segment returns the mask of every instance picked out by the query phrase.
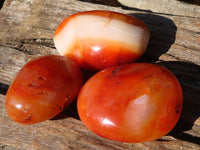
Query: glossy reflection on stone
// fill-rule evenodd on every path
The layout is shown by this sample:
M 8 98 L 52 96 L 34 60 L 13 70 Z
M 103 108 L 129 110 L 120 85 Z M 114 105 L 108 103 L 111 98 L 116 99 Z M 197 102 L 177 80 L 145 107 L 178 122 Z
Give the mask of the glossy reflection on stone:
M 131 16 L 115 12 L 107 11 L 89 11 L 85 12 L 81 12 L 70 16 L 63 20 L 63 21 L 58 27 L 55 33 L 54 40 L 55 45 L 57 49 L 61 54 L 69 57 L 73 59 L 81 68 L 97 70 L 116 65 L 135 61 L 143 54 L 147 46 L 149 38 L 149 30 L 145 24 L 140 20 Z
M 134 63 L 118 66 L 105 69 L 99 72 L 92 77 L 85 83 L 80 92 L 77 101 L 77 107 L 80 118 L 85 125 L 92 131 L 98 135 L 108 139 L 125 142 L 135 143 L 155 140 L 169 133 L 175 126 L 180 116 L 183 102 L 183 96 L 181 87 L 177 79 L 170 71 L 163 67 L 158 65 L 145 63 Z
M 5 105 L 6 111 L 9 117 L 16 122 L 27 125 L 32 124 L 38 123 L 54 117 L 62 111 L 76 98 L 83 83 L 83 79 L 82 72 L 74 62 L 74 61 L 69 58 L 63 56 L 53 55 L 47 55 L 36 58 L 30 61 L 22 67 L 10 86 L 5 98 Z

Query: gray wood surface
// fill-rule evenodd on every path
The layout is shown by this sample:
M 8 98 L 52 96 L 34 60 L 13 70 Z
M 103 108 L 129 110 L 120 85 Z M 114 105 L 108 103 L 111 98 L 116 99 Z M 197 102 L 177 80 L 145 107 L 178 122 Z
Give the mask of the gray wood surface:
M 168 14 L 181 15 L 195 17 L 199 17 L 200 15 L 200 5 L 199 7 L 200 1 L 198 0 L 161 0 L 124 0 L 118 0 L 119 3 L 128 7 L 134 7 L 142 9 L 147 9 L 154 12 L 166 13 Z
M 50 149 L 56 150 L 69 149 L 84 149 L 88 150 L 93 149 L 103 150 L 112 149 L 126 150 L 133 149 L 153 149 L 164 150 L 171 149 L 176 150 L 180 149 L 185 150 L 200 149 L 200 57 L 200 17 L 192 17 L 160 13 L 155 13 L 140 9 L 120 7 L 115 7 L 73 0 L 6 0 L 3 7 L 0 11 L 0 149 L 14 149 L 19 150 L 23 149 L 32 150 L 39 149 L 43 150 Z M 150 40 L 147 51 L 139 61 L 144 62 L 158 63 L 168 68 L 176 75 L 182 86 L 184 94 L 184 103 L 181 117 L 175 129 L 167 135 L 156 141 L 142 143 L 132 144 L 111 141 L 99 137 L 88 130 L 78 118 L 76 108 L 76 101 L 66 110 L 55 118 L 38 124 L 26 126 L 18 124 L 9 119 L 5 110 L 4 101 L 6 92 L 13 79 L 21 67 L 28 61 L 39 56 L 49 54 L 57 54 L 52 38 L 57 27 L 63 19 L 72 14 L 77 12 L 91 10 L 97 10 L 111 10 L 135 16 L 144 21 L 149 28 L 151 33 Z

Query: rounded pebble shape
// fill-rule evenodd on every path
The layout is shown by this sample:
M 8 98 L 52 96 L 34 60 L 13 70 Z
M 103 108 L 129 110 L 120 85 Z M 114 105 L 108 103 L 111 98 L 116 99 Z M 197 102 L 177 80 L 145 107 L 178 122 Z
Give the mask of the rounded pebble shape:
M 105 69 L 99 72 L 92 77 L 85 83 L 80 92 L 78 97 L 77 104 L 78 111 L 81 121 L 92 131 L 102 137 L 112 140 L 135 143 L 143 142 L 155 140 L 169 133 L 175 126 L 180 116 L 183 102 L 183 96 L 181 87 L 175 76 L 168 70 L 160 65 L 144 63 L 135 63 L 133 64 L 127 64 Z
M 124 14 L 116 12 L 108 11 L 97 10 L 95 11 L 89 11 L 77 13 L 70 16 L 63 20 L 56 30 L 54 37 L 54 42 L 56 47 L 60 54 L 72 58 L 78 65 L 78 66 L 84 69 L 97 70 L 121 64 L 123 64 L 135 61 L 142 56 L 146 49 L 149 39 L 150 32 L 146 25 L 140 20 L 134 17 Z
M 81 87 L 83 83 L 82 73 L 73 60 L 70 59 L 63 56 L 53 55 L 47 55 L 32 60 L 25 64 L 19 72 L 10 86 L 5 99 L 5 105 L 8 116 L 13 120 L 19 123 L 24 124 L 32 124 L 36 123 L 52 118 L 62 111 L 76 98 Z

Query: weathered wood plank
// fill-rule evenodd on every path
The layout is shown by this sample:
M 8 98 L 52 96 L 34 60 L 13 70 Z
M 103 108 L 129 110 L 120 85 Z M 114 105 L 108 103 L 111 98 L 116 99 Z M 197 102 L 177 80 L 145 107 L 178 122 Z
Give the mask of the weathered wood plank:
M 200 6 L 196 5 L 192 5 L 192 3 L 200 4 L 200 2 L 197 0 L 196 1 L 194 0 L 174 0 L 175 1 L 167 0 L 155 0 L 153 1 L 149 0 L 118 0 L 121 4 L 126 6 L 129 7 L 134 7 L 142 9 L 147 9 L 154 12 L 158 12 L 163 13 L 172 14 L 186 16 L 199 17 L 200 15 Z M 185 3 L 185 2 L 189 2 L 190 3 Z
M 156 149 L 162 150 L 171 149 L 186 149 L 200 149 L 200 95 L 199 96 L 200 88 L 200 18 L 196 17 L 188 17 L 166 14 L 150 13 L 142 10 L 128 9 L 95 4 L 73 0 L 59 0 L 55 1 L 51 0 L 46 1 L 38 0 L 6 0 L 2 10 L 0 12 L 0 149 L 6 148 L 25 149 L 88 149 Z M 118 11 L 135 16 L 143 20 L 150 28 L 151 34 L 149 45 L 147 51 L 139 61 L 146 62 L 155 62 L 167 67 L 177 76 L 183 88 L 184 94 L 184 103 L 183 112 L 180 120 L 175 129 L 167 135 L 156 141 L 137 144 L 130 144 L 112 141 L 101 138 L 95 135 L 84 126 L 78 118 L 76 108 L 75 102 L 65 111 L 53 119 L 38 124 L 27 126 L 16 124 L 7 117 L 4 105 L 4 100 L 6 91 L 12 80 L 21 67 L 28 61 L 41 55 L 52 54 L 57 54 L 52 38 L 59 23 L 66 17 L 79 11 L 94 10 L 94 9 Z

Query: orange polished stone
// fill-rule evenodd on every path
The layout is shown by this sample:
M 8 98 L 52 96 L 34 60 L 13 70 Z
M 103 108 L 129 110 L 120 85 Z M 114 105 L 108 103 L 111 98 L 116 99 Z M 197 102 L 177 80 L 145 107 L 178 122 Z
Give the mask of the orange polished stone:
M 105 138 L 118 141 L 135 143 L 155 140 L 169 133 L 175 126 L 180 116 L 182 108 L 183 98 L 181 86 L 175 76 L 167 69 L 158 65 L 143 63 L 136 63 L 134 64 L 128 64 L 105 69 L 99 72 L 87 81 L 80 91 L 77 102 L 78 113 L 83 123 L 92 131 L 98 135 Z
M 81 68 L 88 69 L 96 70 L 121 64 L 132 62 L 138 59 L 144 53 L 148 43 L 149 37 L 149 31 L 146 25 L 140 20 L 134 17 L 127 15 L 115 12 L 107 11 L 88 11 L 74 14 L 66 18 L 58 27 L 55 33 L 54 40 L 55 45 L 58 51 L 63 55 L 72 58 Z
M 8 116 L 13 120 L 19 123 L 24 124 L 32 124 L 40 122 L 51 118 L 55 116 L 66 108 L 76 97 L 83 83 L 83 79 L 82 74 L 80 70 L 74 62 L 70 59 L 63 56 L 51 55 L 40 57 L 29 62 L 21 69 L 12 83 L 6 95 L 5 101 L 5 105 Z
M 76 44 L 74 41 L 69 49 L 69 53 L 64 56 L 69 57 L 72 59 L 83 68 L 94 70 L 99 69 L 105 68 L 109 66 L 114 66 L 117 64 L 123 64 L 127 62 L 132 62 L 130 61 L 137 60 L 140 56 L 140 55 L 129 51 L 129 49 L 139 49 L 130 44 L 108 40 L 101 40 L 100 44 L 98 39 L 78 39 L 80 40 L 76 40 Z M 101 46 L 106 45 L 106 48 Z M 97 45 L 94 48 L 93 45 Z M 123 47 L 120 46 L 123 45 Z M 121 47 L 120 49 L 118 48 Z

